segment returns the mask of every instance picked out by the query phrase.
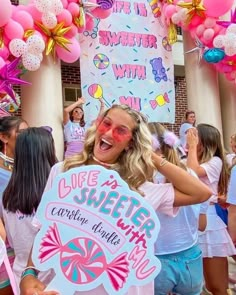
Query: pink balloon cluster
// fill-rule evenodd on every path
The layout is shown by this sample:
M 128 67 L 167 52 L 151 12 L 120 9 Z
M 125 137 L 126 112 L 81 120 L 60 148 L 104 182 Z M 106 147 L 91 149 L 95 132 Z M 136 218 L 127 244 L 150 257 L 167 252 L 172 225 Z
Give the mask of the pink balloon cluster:
M 81 0 L 30 0 L 29 4 L 16 6 L 12 5 L 10 0 L 0 0 L 1 3 L 0 8 L 0 68 L 10 61 L 8 61 L 11 55 L 21 58 L 24 67 L 30 71 L 34 71 L 38 69 L 43 58 L 43 52 L 47 44 L 50 40 L 50 32 L 59 24 L 63 23 L 64 28 L 70 28 L 63 37 L 68 40 L 67 50 L 56 43 L 55 50 L 58 58 L 66 62 L 71 63 L 75 62 L 80 56 L 80 45 L 76 35 L 86 30 L 92 30 L 94 27 L 94 18 L 104 19 L 110 15 L 112 10 L 113 1 L 109 0 L 102 0 L 102 6 L 97 4 L 96 0 L 91 0 L 87 1 Z M 45 30 L 40 30 L 38 23 L 43 26 Z
M 201 48 L 211 49 L 224 50 L 225 54 L 224 58 L 214 65 L 217 71 L 224 73 L 229 80 L 235 80 L 236 76 L 236 24 L 232 25 L 227 29 L 221 23 L 219 18 L 231 10 L 235 0 L 204 0 L 200 3 L 201 7 L 196 8 L 192 0 L 174 0 L 170 5 L 166 0 L 161 11 L 163 12 L 168 26 L 171 22 L 181 27 L 190 33 L 193 39 L 197 39 L 199 44 L 201 41 Z M 236 22 L 236 10 L 235 12 L 235 24 Z M 203 10 L 199 9 L 203 6 Z

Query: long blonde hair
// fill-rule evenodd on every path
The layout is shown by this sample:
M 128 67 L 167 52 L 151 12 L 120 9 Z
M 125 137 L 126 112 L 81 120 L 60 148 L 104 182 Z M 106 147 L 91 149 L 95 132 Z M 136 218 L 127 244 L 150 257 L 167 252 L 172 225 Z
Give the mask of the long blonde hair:
M 163 125 L 157 122 L 151 122 L 153 123 L 148 123 L 149 131 L 150 129 L 151 134 L 156 136 L 160 144 L 160 150 L 163 156 L 171 163 L 179 167 L 186 169 L 185 165 L 180 161 L 180 158 L 178 153 L 175 147 L 173 146 L 169 146 L 164 140 L 164 135 L 166 131 L 168 131 Z
M 143 184 L 147 180 L 151 181 L 154 170 L 154 166 L 151 158 L 152 156 L 151 135 L 147 126 L 146 118 L 140 113 L 132 109 L 126 105 L 113 105 L 110 109 L 106 110 L 102 116 L 101 115 L 101 120 L 106 117 L 111 109 L 119 109 L 124 111 L 131 116 L 136 124 L 131 141 L 130 147 L 127 151 L 123 151 L 120 155 L 116 163 L 112 168 L 112 169 L 117 171 L 123 179 L 127 182 L 131 189 L 138 190 L 139 186 Z M 84 149 L 82 153 L 66 159 L 64 162 L 64 171 L 83 165 L 87 165 L 92 158 L 95 141 L 95 136 L 97 127 L 95 123 L 87 132 L 84 144 Z

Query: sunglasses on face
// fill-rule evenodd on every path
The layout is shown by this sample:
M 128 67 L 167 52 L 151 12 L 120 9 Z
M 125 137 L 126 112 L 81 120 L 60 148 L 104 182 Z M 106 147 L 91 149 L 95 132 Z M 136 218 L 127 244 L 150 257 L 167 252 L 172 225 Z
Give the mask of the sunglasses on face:
M 105 118 L 102 120 L 97 120 L 97 129 L 99 133 L 104 134 L 111 130 L 112 130 L 112 137 L 113 137 L 115 141 L 119 142 L 133 138 L 132 137 L 132 131 L 127 128 L 128 127 L 122 126 L 113 126 L 112 122 L 109 119 Z

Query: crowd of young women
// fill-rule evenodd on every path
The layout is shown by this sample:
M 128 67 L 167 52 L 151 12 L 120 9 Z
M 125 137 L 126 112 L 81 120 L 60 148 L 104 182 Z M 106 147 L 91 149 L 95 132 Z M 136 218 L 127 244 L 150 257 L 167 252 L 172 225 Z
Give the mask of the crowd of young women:
M 218 196 L 227 195 L 229 177 L 220 135 L 216 128 L 205 123 L 189 129 L 187 133 L 186 145 L 188 150 L 187 159 L 181 161 L 177 149 L 179 142 L 177 137 L 162 126 L 154 123 L 149 124 L 142 114 L 124 105 L 113 105 L 111 108 L 100 114 L 99 118 L 86 132 L 83 143 L 83 149 L 72 156 L 66 157 L 64 161 L 57 163 L 53 141 L 51 133 L 44 128 L 31 128 L 21 131 L 18 125 L 7 130 L 3 127 L 7 117 L 0 119 L 0 140 L 7 148 L 14 133 L 13 154 L 7 153 L 3 147 L 1 167 L 9 176 L 3 190 L 2 217 L 10 246 L 14 249 L 13 270 L 17 283 L 22 295 L 56 295 L 57 291 L 43 291 L 51 274 L 38 274 L 34 267 L 30 252 L 37 230 L 31 225 L 45 186 L 45 191 L 49 190 L 58 174 L 83 165 L 100 165 L 106 168 L 116 170 L 132 190 L 139 192 L 155 210 L 160 221 L 161 229 L 156 242 L 155 253 L 162 265 L 161 273 L 157 277 L 155 281 L 155 289 L 152 283 L 144 287 L 136 286 L 131 287 L 127 294 L 153 294 L 160 295 L 172 292 L 184 295 L 196 295 L 201 293 L 204 282 L 207 289 L 215 295 L 228 295 L 228 280 L 227 257 L 235 254 L 234 244 L 228 234 L 226 226 L 216 213 L 214 204 L 218 201 Z M 77 292 L 83 295 L 108 294 L 102 285 L 91 291 Z M 6 165 L 8 158 L 12 159 L 12 170 Z M 233 190 L 229 188 L 232 192 L 233 200 L 235 194 Z

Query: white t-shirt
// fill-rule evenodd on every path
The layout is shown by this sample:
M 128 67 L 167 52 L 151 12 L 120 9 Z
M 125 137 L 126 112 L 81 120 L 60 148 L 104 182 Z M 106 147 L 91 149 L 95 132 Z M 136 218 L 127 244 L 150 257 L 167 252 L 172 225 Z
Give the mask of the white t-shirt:
M 181 146 L 185 149 L 186 147 L 186 132 L 191 128 L 193 128 L 192 124 L 188 123 L 183 123 L 180 127 L 179 134 Z
M 236 205 L 236 165 L 232 168 L 231 173 L 230 180 L 228 190 L 227 201 L 229 204 Z
M 84 128 L 83 126 L 82 128 L 79 123 L 73 122 L 69 120 L 64 126 L 64 136 L 66 143 L 66 150 L 65 157 L 72 156 L 83 151 L 85 136 L 86 131 L 89 126 L 90 128 L 90 124 L 85 124 Z
M 233 160 L 236 156 L 236 154 L 234 153 L 230 153 L 232 154 L 227 154 L 226 157 L 226 161 L 229 167 L 231 167 L 233 164 Z
M 199 216 L 201 208 L 201 204 L 196 204 L 194 205 L 184 206 L 180 208 L 178 214 L 174 218 L 167 216 L 167 215 L 157 211 L 157 215 L 159 219 L 161 225 L 159 234 L 157 240 L 155 244 L 155 255 L 162 255 L 176 253 L 190 248 L 197 243 L 198 237 L 198 224 Z M 160 177 L 160 173 L 158 179 L 155 174 L 154 181 L 165 182 L 165 177 L 164 180 Z M 198 178 L 196 174 L 190 169 L 188 169 L 189 173 L 194 176 Z
M 215 156 L 212 159 L 207 162 L 200 165 L 205 171 L 206 172 L 206 176 L 202 177 L 200 177 L 200 180 L 204 183 L 210 188 L 214 195 L 214 196 L 209 199 L 208 202 L 213 202 L 217 203 L 218 197 L 218 185 L 223 164 L 221 159 L 219 157 Z
M 18 287 L 19 285 L 22 272 L 26 266 L 28 261 L 29 256 L 33 243 L 35 237 L 38 231 L 39 230 L 32 225 L 32 220 L 34 215 L 25 215 L 19 212 L 15 213 L 9 212 L 3 208 L 3 218 L 8 239 L 10 246 L 14 249 L 15 255 L 15 259 L 13 265 L 13 271 L 16 281 Z

